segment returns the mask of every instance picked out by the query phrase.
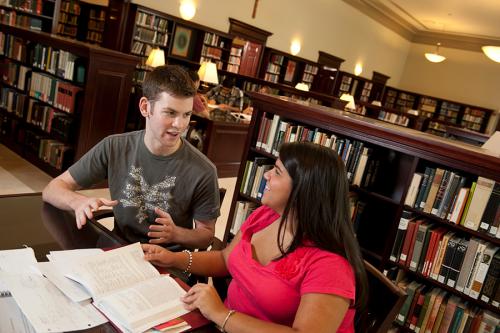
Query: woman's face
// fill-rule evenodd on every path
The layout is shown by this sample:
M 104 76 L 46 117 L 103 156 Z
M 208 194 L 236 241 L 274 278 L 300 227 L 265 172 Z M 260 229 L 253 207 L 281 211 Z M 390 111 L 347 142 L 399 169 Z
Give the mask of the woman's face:
M 285 208 L 292 190 L 292 179 L 279 158 L 275 164 L 275 166 L 264 174 L 264 178 L 266 179 L 266 185 L 261 202 L 276 211 L 277 213 L 282 214 Z

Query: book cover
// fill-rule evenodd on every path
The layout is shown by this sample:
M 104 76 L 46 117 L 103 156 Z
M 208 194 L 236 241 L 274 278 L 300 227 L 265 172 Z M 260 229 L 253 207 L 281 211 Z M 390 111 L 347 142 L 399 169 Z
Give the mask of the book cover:
M 426 167 L 424 173 L 422 174 L 422 178 L 420 187 L 419 187 L 417 196 L 414 204 L 414 208 L 418 209 L 422 208 L 420 206 L 423 197 L 426 190 L 426 188 L 429 182 L 429 178 L 431 173 L 432 168 L 428 167 Z
M 448 242 L 443 259 L 437 280 L 441 283 L 446 284 L 450 268 L 451 265 L 456 252 L 457 246 L 460 240 L 461 239 L 457 236 L 453 236 Z
M 480 228 L 485 229 L 488 225 L 488 234 L 495 236 L 497 232 L 500 225 L 500 213 L 498 212 L 500 209 L 500 182 L 496 182 L 481 218 Z
M 472 199 L 466 214 L 465 221 L 463 225 L 467 228 L 474 230 L 478 230 L 480 224 L 480 220 L 483 214 L 485 208 L 493 189 L 495 183 L 493 180 L 482 177 L 478 177 Z
M 416 236 L 420 226 L 423 222 L 423 220 L 416 220 L 415 223 L 415 227 L 413 231 L 412 232 L 410 240 L 410 244 L 409 244 L 407 256 L 405 264 L 406 267 L 409 267 L 410 263 L 412 259 L 414 249 L 416 238 Z
M 500 277 L 500 251 L 497 251 L 493 258 L 485 278 L 481 292 L 481 298 L 480 296 L 481 301 L 488 303 L 494 295 L 499 285 Z
M 443 316 L 438 333 L 447 333 L 451 324 L 457 305 L 460 301 L 460 298 L 454 295 L 449 298 Z
M 403 265 L 405 265 L 407 260 L 410 246 L 412 237 L 413 237 L 416 226 L 416 220 L 411 220 L 409 221 L 408 222 L 407 229 L 405 235 L 401 252 L 399 259 L 399 263 Z
M 432 279 L 437 280 L 438 278 L 444 256 L 447 249 L 447 246 L 450 238 L 454 236 L 454 232 L 449 231 L 445 234 L 439 244 L 438 251 L 435 258 L 432 268 L 430 276 Z
M 417 208 L 421 209 L 419 210 L 424 210 L 431 188 L 436 173 L 436 169 L 432 168 L 429 168 L 429 172 L 427 177 L 427 181 L 426 182 L 425 175 L 424 173 L 424 182 L 423 180 L 422 185 L 421 192 L 422 190 L 422 195 L 420 198 L 420 202 Z M 427 167 L 426 169 L 426 174 L 427 172 Z M 420 197 L 420 192 L 419 195 Z
M 432 333 L 438 333 L 439 329 L 440 329 L 443 318 L 450 296 L 449 294 L 446 294 L 439 308 L 437 316 L 434 324 L 432 328 Z
M 432 202 L 427 202 L 430 203 L 430 209 L 428 210 L 424 210 L 425 212 L 430 213 L 437 216 L 437 212 L 449 182 L 452 172 L 448 170 L 445 170 L 441 178 L 441 182 L 439 184 L 433 201 Z M 434 182 L 432 186 L 436 185 L 434 184 Z M 436 175 L 437 177 L 437 173 L 436 171 Z M 431 188 L 432 192 L 433 188 Z M 426 203 L 426 207 L 427 209 L 427 205 Z
M 452 173 L 452 178 L 451 176 L 442 201 L 439 207 L 436 215 L 443 219 L 446 219 L 447 215 L 456 196 L 458 189 L 462 186 L 461 182 L 464 182 L 464 178 L 457 174 Z
M 478 268 L 471 286 L 471 289 L 469 293 L 469 296 L 475 299 L 478 299 L 486 277 L 487 273 L 492 262 L 493 258 L 498 251 L 498 247 L 492 244 L 488 244 L 482 255 Z
M 465 208 L 468 199 L 470 188 L 461 188 L 459 191 L 453 207 L 451 212 L 449 215 L 448 220 L 453 223 L 458 224 L 461 220 L 462 214 Z
M 414 173 L 411 183 L 406 196 L 404 204 L 408 206 L 413 207 L 415 203 L 418 192 L 423 175 L 422 173 Z
M 408 223 L 412 217 L 412 213 L 408 211 L 403 211 L 400 220 L 396 234 L 394 243 L 391 251 L 390 258 L 391 261 L 396 262 L 400 257 L 406 232 L 408 227 Z
M 451 287 L 454 288 L 460 272 L 468 245 L 469 241 L 465 239 L 461 239 L 458 244 L 453 258 L 449 268 L 448 276 L 446 284 Z
M 473 263 L 471 267 L 471 271 L 470 271 L 466 281 L 463 293 L 467 295 L 469 295 L 472 285 L 473 282 L 481 261 L 482 257 L 487 245 L 483 240 L 480 240 L 478 246 L 476 253 L 474 257 Z
M 437 168 L 432 181 L 428 196 L 427 197 L 424 208 L 424 212 L 430 214 L 432 210 L 432 209 L 440 188 L 444 182 L 445 177 L 451 173 L 447 170 L 441 169 L 442 168 Z
M 443 237 L 446 233 L 447 229 L 443 227 L 439 227 L 432 232 L 429 248 L 427 252 L 423 268 L 421 272 L 425 277 L 429 277 L 431 273 L 433 264 L 436 259 L 441 241 Z
M 397 321 L 400 325 L 404 325 L 412 302 L 413 302 L 415 291 L 417 288 L 421 286 L 421 284 L 415 281 L 411 281 L 407 286 L 406 289 L 407 297 L 401 308 L 400 312 L 399 313 L 396 317 L 396 323 Z
M 422 248 L 421 255 L 420 253 L 417 269 L 418 272 L 422 273 L 425 262 L 426 259 L 428 254 L 432 236 L 433 236 L 433 231 L 437 229 L 437 226 L 433 225 L 430 225 L 426 232 Z
M 425 327 L 421 327 L 421 332 L 425 333 L 429 333 L 433 331 L 432 330 L 436 321 L 440 307 L 446 295 L 446 292 L 440 289 L 439 289 L 432 307 L 430 310 L 430 314 L 427 323 Z
M 455 286 L 454 288 L 463 293 L 467 279 L 472 267 L 475 256 L 479 243 L 479 239 L 474 237 L 470 239 L 461 269 Z
M 419 225 L 419 226 L 415 236 L 415 240 L 412 253 L 411 259 L 409 265 L 409 269 L 412 271 L 416 271 L 418 267 L 418 265 L 422 251 L 423 245 L 424 244 L 427 233 L 427 231 L 430 226 L 431 225 L 425 222 L 424 222 Z

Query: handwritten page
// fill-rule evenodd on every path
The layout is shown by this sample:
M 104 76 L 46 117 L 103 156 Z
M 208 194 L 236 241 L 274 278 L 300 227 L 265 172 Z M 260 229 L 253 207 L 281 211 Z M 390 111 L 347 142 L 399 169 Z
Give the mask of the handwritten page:
M 159 276 L 160 274 L 153 265 L 145 260 L 142 249 L 139 243 L 133 244 L 92 256 L 87 256 L 74 261 L 71 267 L 72 273 L 65 275 L 84 285 L 91 294 L 95 301 L 111 293 L 124 289 L 133 285 L 138 282 Z
M 89 300 L 91 297 L 90 293 L 79 283 L 72 280 L 64 276 L 63 274 L 54 263 L 50 262 L 41 262 L 36 264 L 36 267 L 40 272 L 43 275 L 51 282 L 61 291 L 74 302 L 80 302 L 85 300 Z
M 32 273 L 12 274 L 4 273 L 0 273 L 0 279 L 5 282 L 16 302 L 35 330 L 39 333 L 49 333 L 88 329 L 102 324 L 107 322 L 106 318 L 89 303 L 84 304 L 72 302 L 49 281 L 45 278 Z
M 22 312 L 16 303 L 13 297 L 0 297 L 0 332 L 19 333 L 37 333 Z

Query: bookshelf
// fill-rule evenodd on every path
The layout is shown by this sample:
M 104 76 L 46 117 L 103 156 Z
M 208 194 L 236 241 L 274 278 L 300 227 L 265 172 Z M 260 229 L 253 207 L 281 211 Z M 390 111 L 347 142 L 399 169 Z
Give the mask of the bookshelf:
M 35 32 L 28 29 L 0 24 L 0 59 L 7 70 L 3 74 L 0 83 L 0 141 L 14 151 L 52 176 L 58 175 L 74 161 L 79 158 L 106 135 L 123 132 L 131 84 L 132 71 L 138 59 L 132 56 L 41 32 Z
M 443 168 L 463 177 L 466 186 L 483 176 L 500 183 L 500 158 L 488 154 L 479 148 L 434 136 L 411 129 L 400 127 L 339 110 L 297 101 L 287 98 L 254 93 L 250 93 L 254 107 L 254 111 L 236 183 L 236 190 L 232 199 L 228 225 L 225 231 L 224 241 L 228 241 L 231 231 L 236 232 L 235 224 L 241 223 L 247 213 L 260 204 L 259 190 L 262 184 L 261 175 L 267 166 L 274 163 L 278 143 L 289 140 L 311 140 L 336 149 L 346 164 L 353 199 L 353 222 L 364 257 L 380 270 L 403 270 L 410 280 L 417 280 L 429 286 L 428 288 L 439 287 L 451 294 L 484 310 L 492 311 L 498 315 L 500 311 L 498 307 L 461 293 L 446 283 L 440 282 L 391 260 L 391 255 L 403 212 L 408 211 L 422 219 L 426 219 L 428 224 L 459 234 L 465 239 L 477 238 L 495 245 L 500 245 L 500 239 L 484 233 L 451 223 L 447 220 L 430 213 L 423 212 L 406 204 L 415 173 L 424 173 L 427 168 Z M 255 165 L 252 182 L 252 169 L 246 166 Z
M 233 48 L 229 48 L 230 40 L 220 35 L 213 32 L 204 32 L 203 42 L 201 48 L 200 61 L 199 59 L 200 64 L 204 62 L 212 62 L 216 64 L 218 70 L 222 70 L 223 68 L 227 68 L 227 64 L 229 60 L 229 54 L 232 52 L 238 52 Z M 236 62 L 234 58 L 232 60 Z
M 129 47 L 124 50 L 125 52 L 129 52 L 134 55 L 141 57 L 141 62 L 137 66 L 136 70 L 134 73 L 134 83 L 142 83 L 146 74 L 150 69 L 146 64 L 147 57 L 153 48 L 161 48 L 168 52 L 168 49 L 173 27 L 172 22 L 159 13 L 140 6 L 137 6 L 133 23 L 131 23 L 131 37 Z
M 79 1 L 73 1 L 61 0 L 60 10 L 59 21 L 57 25 L 57 33 L 60 35 L 65 36 L 76 39 L 77 37 L 79 22 L 80 22 L 79 17 L 81 13 L 81 7 Z
M 30 1 L 24 0 L 5 0 L 0 3 L 0 22 L 4 24 L 23 27 L 36 31 L 52 32 L 57 22 L 59 3 L 62 0 L 34 0 Z

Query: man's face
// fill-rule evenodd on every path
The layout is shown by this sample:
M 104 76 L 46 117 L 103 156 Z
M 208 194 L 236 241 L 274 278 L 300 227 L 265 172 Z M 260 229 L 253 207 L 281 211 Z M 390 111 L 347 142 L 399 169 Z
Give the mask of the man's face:
M 184 98 L 182 97 L 175 97 L 163 91 L 154 101 L 140 101 L 145 104 L 147 113 L 142 112 L 146 119 L 146 139 L 149 144 L 148 147 L 153 150 L 152 152 L 156 154 L 169 154 L 175 152 L 180 145 L 180 140 L 181 134 L 188 128 L 193 106 L 193 97 Z

